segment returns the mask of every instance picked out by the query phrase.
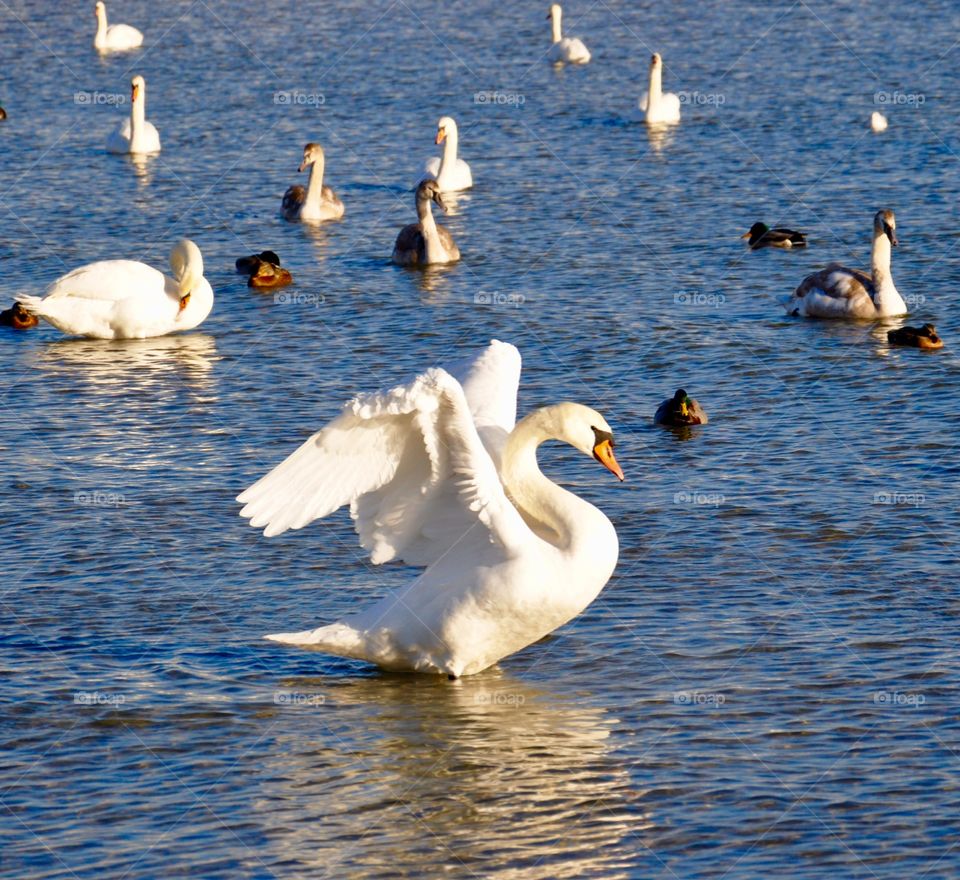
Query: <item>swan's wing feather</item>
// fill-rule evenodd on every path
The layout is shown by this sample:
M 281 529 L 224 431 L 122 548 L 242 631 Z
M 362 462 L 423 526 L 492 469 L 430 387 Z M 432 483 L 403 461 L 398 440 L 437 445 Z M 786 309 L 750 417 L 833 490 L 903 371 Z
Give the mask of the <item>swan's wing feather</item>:
M 146 296 L 159 298 L 169 296 L 168 282 L 164 275 L 156 269 L 143 263 L 127 260 L 107 260 L 81 266 L 58 279 L 49 286 L 44 295 L 48 300 L 74 297 L 91 300 L 119 301 L 135 296 L 142 297 Z
M 494 465 L 479 436 L 461 384 L 443 370 L 432 369 L 409 384 L 381 394 L 364 395 L 347 404 L 342 414 L 237 498 L 244 506 L 241 514 L 270 536 L 303 526 L 348 503 L 361 541 L 376 564 L 400 557 L 413 564 L 429 564 L 469 533 L 470 541 L 497 542 L 508 549 L 528 531 L 519 514 L 507 498 Z
M 837 299 L 848 299 L 861 296 L 870 296 L 873 286 L 871 277 L 860 271 L 850 269 L 834 262 L 821 271 L 807 276 L 796 290 L 795 296 L 801 298 L 810 292 L 817 291 L 826 296 Z

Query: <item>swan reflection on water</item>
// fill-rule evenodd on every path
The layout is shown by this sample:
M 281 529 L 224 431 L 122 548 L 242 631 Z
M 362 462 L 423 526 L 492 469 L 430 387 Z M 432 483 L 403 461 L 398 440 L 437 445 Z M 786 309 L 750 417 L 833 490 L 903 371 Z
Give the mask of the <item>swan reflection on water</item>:
M 47 373 L 60 373 L 66 371 L 81 377 L 92 385 L 121 385 L 127 388 L 154 384 L 172 374 L 192 387 L 201 388 L 211 382 L 211 370 L 218 359 L 215 340 L 209 334 L 191 333 L 138 340 L 123 340 L 107 341 L 81 338 L 59 339 L 37 348 L 34 354 L 33 368 Z
M 628 772 L 615 755 L 609 739 L 617 721 L 602 707 L 524 683 L 496 669 L 450 682 L 439 677 L 380 673 L 363 679 L 297 678 L 282 680 L 272 698 L 275 760 L 263 769 L 259 807 L 263 829 L 282 852 L 297 857 L 300 870 L 328 871 L 330 876 L 349 876 L 360 868 L 388 867 L 392 876 L 423 876 L 425 860 L 432 858 L 454 870 L 454 877 L 472 863 L 483 864 L 483 877 L 581 877 L 626 863 L 639 833 L 641 840 L 653 822 L 635 802 Z M 360 852 L 355 843 L 362 837 L 367 843 Z

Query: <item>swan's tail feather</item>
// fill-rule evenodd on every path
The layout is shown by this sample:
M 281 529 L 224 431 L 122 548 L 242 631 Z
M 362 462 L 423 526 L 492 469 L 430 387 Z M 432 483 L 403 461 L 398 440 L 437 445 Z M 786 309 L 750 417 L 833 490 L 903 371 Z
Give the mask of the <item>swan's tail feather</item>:
M 365 645 L 361 633 L 346 624 L 337 623 L 311 630 L 288 633 L 277 633 L 264 636 L 265 639 L 289 645 L 316 648 L 335 655 L 361 659 L 366 659 Z
M 37 296 L 21 293 L 14 297 L 15 301 L 23 306 L 25 310 L 34 315 L 40 316 L 43 312 L 43 299 Z

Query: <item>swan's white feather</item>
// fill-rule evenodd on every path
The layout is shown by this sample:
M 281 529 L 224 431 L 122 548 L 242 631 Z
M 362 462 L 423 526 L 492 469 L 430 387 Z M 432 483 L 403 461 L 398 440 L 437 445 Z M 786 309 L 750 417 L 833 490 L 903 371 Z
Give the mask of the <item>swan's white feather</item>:
M 411 564 L 429 565 L 478 522 L 490 527 L 485 511 L 504 504 L 511 524 L 520 518 L 505 498 L 493 460 L 514 423 L 520 366 L 519 354 L 513 346 L 495 341 L 479 358 L 456 369 L 464 384 L 443 370 L 429 370 L 409 384 L 384 393 L 360 395 L 345 406 L 342 414 L 306 441 L 298 450 L 237 498 L 245 505 L 241 513 L 269 537 L 301 527 L 349 503 L 361 543 L 376 564 L 399 558 Z M 492 448 L 486 449 L 481 431 Z

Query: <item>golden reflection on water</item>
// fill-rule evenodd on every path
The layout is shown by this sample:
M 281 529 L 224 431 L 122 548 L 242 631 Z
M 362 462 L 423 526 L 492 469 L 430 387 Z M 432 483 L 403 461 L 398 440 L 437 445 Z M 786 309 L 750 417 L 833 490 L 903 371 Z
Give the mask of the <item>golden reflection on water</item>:
M 626 835 L 646 835 L 653 822 L 634 801 L 627 772 L 610 749 L 610 734 L 617 722 L 601 707 L 516 680 L 497 669 L 458 681 L 422 676 L 381 675 L 335 682 L 317 678 L 286 679 L 277 693 L 277 737 L 257 805 L 268 834 L 283 852 L 297 855 L 301 868 L 328 872 L 328 876 L 352 877 L 375 868 L 404 876 L 418 876 L 419 855 L 429 850 L 457 876 L 470 876 L 473 864 L 481 865 L 484 878 L 575 878 L 602 871 L 606 877 L 630 863 Z M 376 824 L 357 823 L 362 816 L 376 817 Z

